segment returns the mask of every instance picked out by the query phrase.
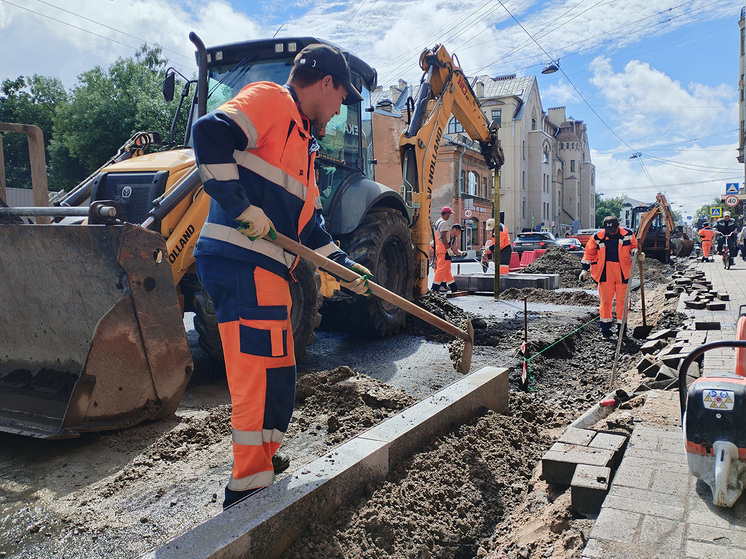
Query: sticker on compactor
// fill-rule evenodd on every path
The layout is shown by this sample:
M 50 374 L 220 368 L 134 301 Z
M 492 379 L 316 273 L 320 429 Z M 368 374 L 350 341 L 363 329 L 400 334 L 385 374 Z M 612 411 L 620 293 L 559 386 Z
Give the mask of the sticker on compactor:
M 735 393 L 732 391 L 707 390 L 702 393 L 705 410 L 706 409 L 725 411 L 732 411 L 734 407 Z

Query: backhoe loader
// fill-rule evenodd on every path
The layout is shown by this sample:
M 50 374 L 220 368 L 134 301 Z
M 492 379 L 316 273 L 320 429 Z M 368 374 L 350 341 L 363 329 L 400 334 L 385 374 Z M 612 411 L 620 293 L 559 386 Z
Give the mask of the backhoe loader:
M 201 187 L 189 138 L 193 120 L 226 102 L 247 84 L 264 79 L 284 84 L 296 53 L 309 44 L 322 41 L 308 37 L 251 41 L 206 49 L 194 32 L 189 37 L 195 45 L 199 78 L 185 82 L 174 122 L 196 81 L 184 144 L 174 146 L 173 137 L 165 143 L 156 133 L 136 133 L 111 160 L 48 208 L 0 208 L 0 288 L 7 305 L 0 323 L 0 430 L 44 438 L 74 437 L 83 432 L 123 428 L 175 412 L 193 369 L 182 316 L 193 311 L 200 344 L 213 358 L 222 359 L 219 334 L 211 302 L 195 275 L 193 250 L 208 212 L 209 199 Z M 410 123 L 400 142 L 404 183 L 399 193 L 374 181 L 371 121 L 361 105 L 345 107 L 327 126 L 318 159 L 317 177 L 327 229 L 346 252 L 373 272 L 376 283 L 410 300 L 426 291 L 432 173 L 443 132 L 452 112 L 472 138 L 480 141 L 487 164 L 494 169 L 503 162 L 495 125 L 489 125 L 464 75 L 442 46 L 424 51 L 420 61 L 425 74 Z M 337 280 L 300 261 L 294 272 L 292 321 L 297 355 L 312 341 L 324 292 L 325 315 L 364 336 L 388 336 L 401 330 L 406 317 L 404 311 L 375 298 L 356 298 L 339 291 Z M 377 80 L 376 71 L 356 56 L 347 54 L 354 84 L 368 102 Z M 53 216 L 52 225 L 18 223 L 18 216 Z M 172 99 L 176 75 L 170 70 L 164 83 L 164 94 Z

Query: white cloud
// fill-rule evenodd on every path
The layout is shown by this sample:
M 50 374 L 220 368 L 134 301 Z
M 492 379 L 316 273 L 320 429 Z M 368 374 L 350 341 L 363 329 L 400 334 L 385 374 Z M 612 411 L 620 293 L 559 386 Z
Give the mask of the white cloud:
M 589 82 L 599 89 L 606 101 L 606 112 L 614 115 L 617 131 L 622 138 L 632 144 L 654 137 L 665 143 L 707 134 L 721 129 L 722 121 L 734 116 L 737 123 L 737 113 L 732 116 L 733 108 L 731 102 L 735 95 L 735 89 L 724 84 L 714 87 L 692 82 L 686 87 L 646 63 L 636 60 L 627 63 L 623 72 L 615 73 L 609 58 L 600 55 L 591 62 L 592 77 Z
M 575 89 L 569 84 L 560 79 L 556 84 L 552 84 L 542 90 L 542 101 L 544 105 L 549 107 L 553 106 L 564 105 L 571 103 L 577 103 L 581 101 Z
M 677 209 L 680 204 L 686 213 L 690 214 L 707 202 L 724 193 L 726 182 L 743 182 L 743 166 L 736 161 L 736 143 L 703 148 L 695 144 L 672 155 L 657 156 L 655 150 L 651 150 L 650 155 L 643 153 L 642 159 L 619 158 L 610 153 L 602 153 L 592 150 L 592 159 L 596 167 L 597 192 L 603 192 L 606 197 L 626 196 L 643 201 L 654 201 L 656 192 L 665 192 L 670 203 Z

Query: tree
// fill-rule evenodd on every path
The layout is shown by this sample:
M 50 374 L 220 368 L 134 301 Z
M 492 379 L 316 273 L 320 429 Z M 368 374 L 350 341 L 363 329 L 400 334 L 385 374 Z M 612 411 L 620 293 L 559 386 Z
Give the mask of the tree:
M 602 199 L 600 195 L 597 193 L 595 194 L 596 204 L 595 225 L 599 228 L 603 226 L 603 220 L 605 217 L 610 215 L 619 217 L 623 206 L 624 196 L 606 199 Z
M 722 201 L 719 197 L 715 197 L 711 203 L 705 204 L 697 210 L 695 215 L 698 223 L 703 216 L 710 224 L 713 220 L 711 217 L 711 208 L 716 207 L 721 208 L 721 216 L 726 211 L 732 211 L 732 208 L 727 207 Z
M 67 103 L 67 94 L 61 81 L 57 78 L 45 77 L 36 74 L 30 77 L 19 76 L 16 80 L 5 80 L 0 87 L 0 122 L 35 125 L 41 128 L 44 138 L 45 150 L 49 145 L 52 137 L 54 116 L 58 108 Z M 19 188 L 31 188 L 31 177 L 28 150 L 28 139 L 25 134 L 11 133 L 3 133 L 3 148 L 5 160 L 6 181 L 8 186 Z M 47 152 L 46 162 L 49 167 L 50 159 Z
M 133 58 L 119 59 L 106 71 L 98 66 L 80 75 L 76 86 L 71 93 L 69 102 L 59 107 L 54 118 L 54 136 L 50 146 L 52 166 L 55 184 L 68 190 L 97 169 L 116 153 L 123 144 L 137 131 L 156 131 L 167 137 L 171 124 L 173 111 L 162 97 L 161 89 L 168 60 L 161 57 L 162 49 L 158 46 L 151 48 L 144 44 Z

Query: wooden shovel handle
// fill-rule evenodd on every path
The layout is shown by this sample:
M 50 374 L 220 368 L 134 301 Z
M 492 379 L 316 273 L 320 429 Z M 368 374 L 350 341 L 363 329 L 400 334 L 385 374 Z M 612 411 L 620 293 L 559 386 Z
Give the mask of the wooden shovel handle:
M 459 328 L 398 295 L 388 290 L 369 279 L 368 285 L 373 294 L 436 327 L 452 335 L 473 344 L 472 339 L 467 332 Z M 361 277 L 359 274 L 331 260 L 309 248 L 277 232 L 277 239 L 270 239 L 268 235 L 265 239 L 270 240 L 289 252 L 293 253 L 330 273 L 347 281 L 353 281 Z

